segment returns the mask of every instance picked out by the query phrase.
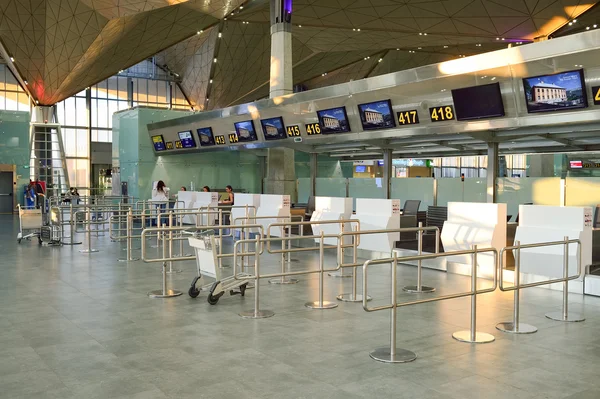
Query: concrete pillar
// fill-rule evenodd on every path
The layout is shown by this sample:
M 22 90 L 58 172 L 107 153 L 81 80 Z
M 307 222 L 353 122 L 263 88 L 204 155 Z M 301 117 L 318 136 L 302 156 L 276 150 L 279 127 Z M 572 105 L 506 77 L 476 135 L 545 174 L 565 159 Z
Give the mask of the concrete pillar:
M 292 58 L 291 9 L 291 2 L 284 0 L 271 0 L 271 53 L 270 76 L 270 98 L 293 93 Z M 290 195 L 292 202 L 297 201 L 297 188 L 296 184 L 294 150 L 287 148 L 272 148 L 268 150 L 267 163 L 267 175 L 265 185 L 265 192 L 271 194 Z
M 496 199 L 497 189 L 496 181 L 498 176 L 498 143 L 488 143 L 488 149 L 487 153 L 488 157 L 487 172 L 487 193 L 486 197 L 487 199 L 486 203 L 495 203 Z
M 391 199 L 391 189 L 392 167 L 392 149 L 388 149 L 383 151 L 383 161 L 384 163 L 383 168 L 383 172 L 382 185 L 384 193 L 384 199 Z

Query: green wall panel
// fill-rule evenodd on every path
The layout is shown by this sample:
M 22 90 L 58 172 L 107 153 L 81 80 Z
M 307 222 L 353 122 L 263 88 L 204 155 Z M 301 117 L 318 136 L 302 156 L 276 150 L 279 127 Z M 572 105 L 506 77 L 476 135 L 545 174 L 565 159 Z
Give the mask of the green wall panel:
M 17 195 L 18 203 L 23 204 L 23 186 L 28 184 L 30 175 L 29 167 L 30 161 L 29 132 L 30 116 L 29 112 L 11 111 L 0 111 L 0 164 L 16 165 L 17 179 L 17 185 L 15 188 L 15 195 Z

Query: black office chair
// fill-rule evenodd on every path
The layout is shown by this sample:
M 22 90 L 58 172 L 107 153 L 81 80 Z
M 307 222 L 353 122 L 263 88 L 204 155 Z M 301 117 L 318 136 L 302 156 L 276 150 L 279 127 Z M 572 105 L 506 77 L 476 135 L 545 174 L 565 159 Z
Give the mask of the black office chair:
M 595 209 L 594 216 L 593 224 L 593 228 L 599 228 L 600 226 L 600 205 L 597 205 Z
M 309 196 L 308 202 L 306 207 L 305 216 L 305 220 L 310 220 L 310 219 L 312 215 L 315 210 L 315 197 L 313 196 Z
M 406 200 L 404 204 L 404 207 L 402 211 L 402 215 L 406 216 L 410 215 L 412 216 L 416 216 L 418 212 L 420 205 L 421 201 L 419 200 Z

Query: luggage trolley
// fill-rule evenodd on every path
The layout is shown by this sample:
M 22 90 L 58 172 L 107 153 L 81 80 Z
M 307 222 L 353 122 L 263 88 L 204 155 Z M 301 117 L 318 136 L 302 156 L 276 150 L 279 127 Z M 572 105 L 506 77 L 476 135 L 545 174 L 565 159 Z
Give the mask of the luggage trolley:
M 41 209 L 24 208 L 18 205 L 20 230 L 17 236 L 17 242 L 20 244 L 23 239 L 30 240 L 31 237 L 37 237 L 39 244 L 42 244 L 41 231 L 43 224 L 43 215 Z
M 196 254 L 196 259 L 198 275 L 194 279 L 188 292 L 191 298 L 195 298 L 199 295 L 200 291 L 210 291 L 207 298 L 208 304 L 215 305 L 223 294 L 229 289 L 230 295 L 239 294 L 244 297 L 248 282 L 244 280 L 236 280 L 234 276 L 222 277 L 222 271 L 217 265 L 218 242 L 216 242 L 213 230 L 200 232 L 193 237 L 188 238 L 189 245 L 193 248 Z M 202 282 L 203 277 L 210 277 L 215 279 L 215 282 L 202 286 Z M 250 275 L 241 273 L 237 275 L 246 277 Z M 233 291 L 238 287 L 240 291 Z

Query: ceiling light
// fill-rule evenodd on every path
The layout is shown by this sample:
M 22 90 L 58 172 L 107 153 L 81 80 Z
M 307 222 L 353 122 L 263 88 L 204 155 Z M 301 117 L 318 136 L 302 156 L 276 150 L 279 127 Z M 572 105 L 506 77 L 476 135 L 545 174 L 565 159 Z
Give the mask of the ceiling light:
M 197 31 L 197 35 L 200 35 L 202 33 L 199 31 Z
M 504 38 L 500 39 L 503 41 L 506 39 Z
M 420 32 L 419 35 L 423 36 L 422 35 L 424 34 Z
M 356 31 L 356 28 L 353 28 L 353 31 Z
M 322 74 L 322 76 L 326 76 L 328 74 L 326 72 Z
M 224 19 L 226 22 L 227 18 L 227 17 L 225 17 Z M 233 16 L 233 13 L 232 14 Z
M 594 23 L 593 28 L 597 28 L 597 24 L 595 24 Z
M 15 60 L 11 55 L 10 59 L 12 63 L 13 61 L 13 64 Z
M 242 6 L 240 6 L 239 9 L 241 10 L 245 7 Z
M 36 100 L 36 104 L 39 104 L 39 100 Z
M 573 25 L 573 22 L 569 22 L 568 25 L 571 26 Z
M 427 36 L 427 33 L 422 34 L 425 36 Z
M 381 58 L 377 61 L 380 62 L 384 61 L 383 60 L 383 58 Z
M 443 48 L 446 49 L 449 47 L 446 45 L 444 45 Z
M 441 89 L 441 92 L 445 92 L 447 90 L 445 89 Z
M 590 27 L 588 26 L 587 25 L 586 30 L 590 30 Z
M 495 78 L 497 77 L 492 77 L 491 79 L 492 81 L 497 79 Z
M 27 85 L 28 85 L 28 84 L 27 80 L 24 80 L 24 84 Z
M 303 25 L 298 25 L 299 28 L 303 27 L 301 26 Z
M 501 39 L 497 37 L 496 39 L 497 41 Z
M 476 47 L 480 47 L 483 45 L 480 44 L 476 44 Z
M 575 19 L 574 18 L 573 23 L 577 23 L 577 19 Z
M 209 98 L 206 98 L 206 102 L 210 101 L 209 100 Z
M 213 62 L 216 63 L 217 63 L 217 58 L 214 58 Z
M 218 34 L 218 38 L 221 38 L 222 37 L 222 33 L 220 31 Z
M 421 48 L 423 47 L 418 47 L 419 50 L 423 49 Z
M 401 49 L 397 48 L 395 49 L 398 51 Z
M 124 71 L 123 70 L 119 70 L 119 73 L 123 73 Z
M 211 85 L 213 83 L 213 79 L 210 79 L 209 82 Z
M 362 30 L 359 28 L 356 30 L 359 32 Z

